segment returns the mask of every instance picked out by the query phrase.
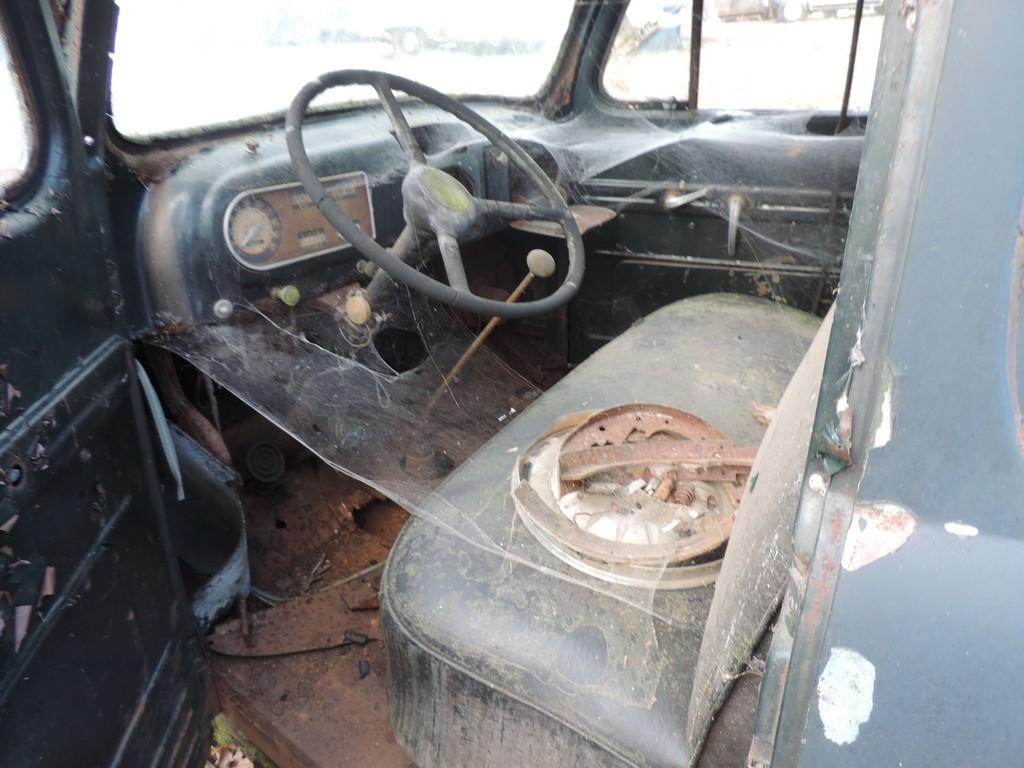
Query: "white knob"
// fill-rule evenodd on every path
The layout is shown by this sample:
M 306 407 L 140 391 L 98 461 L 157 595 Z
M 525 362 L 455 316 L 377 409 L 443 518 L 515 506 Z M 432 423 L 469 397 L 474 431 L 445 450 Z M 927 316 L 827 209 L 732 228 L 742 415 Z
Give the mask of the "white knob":
M 541 249 L 532 249 L 527 256 L 527 263 L 529 271 L 536 277 L 543 278 L 549 277 L 555 273 L 556 265 L 554 258 L 549 252 Z
M 360 326 L 364 325 L 369 322 L 372 316 L 372 308 L 365 296 L 360 293 L 353 293 L 348 296 L 345 303 L 345 313 L 347 318 L 353 325 Z

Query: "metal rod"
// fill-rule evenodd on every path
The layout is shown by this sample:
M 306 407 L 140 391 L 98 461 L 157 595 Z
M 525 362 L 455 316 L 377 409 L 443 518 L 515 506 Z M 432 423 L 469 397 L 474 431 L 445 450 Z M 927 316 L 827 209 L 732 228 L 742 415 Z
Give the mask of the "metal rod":
M 201 372 L 200 376 L 204 385 L 209 402 L 210 411 L 214 425 L 218 432 L 223 433 L 214 383 L 211 377 Z
M 387 561 L 381 561 L 346 577 L 332 583 L 331 586 L 338 586 L 343 585 L 372 574 L 384 568 Z
M 146 356 L 152 370 L 154 383 L 160 394 L 167 412 L 175 423 L 225 465 L 231 466 L 232 458 L 221 433 L 192 403 L 184 394 L 173 359 L 170 352 L 154 347 L 146 347 Z
M 848 113 L 855 67 L 859 36 L 863 14 L 864 0 L 857 0 L 855 12 L 852 37 L 842 105 L 839 117 L 836 124 L 835 132 L 836 136 L 848 126 Z
M 239 625 L 245 644 L 249 646 L 253 645 L 254 641 L 251 630 L 251 625 L 249 620 L 247 603 L 245 595 L 239 594 L 237 597 L 237 602 L 239 617 Z
M 483 344 L 502 319 L 498 317 L 492 317 L 484 328 L 449 371 L 442 382 L 435 391 L 428 402 L 426 409 L 427 414 L 431 411 L 440 397 L 448 388 L 468 361 Z M 529 272 L 504 302 L 510 304 L 516 302 L 530 285 L 534 277 L 533 272 Z
M 698 98 L 702 41 L 702 24 L 704 0 L 693 0 L 692 6 L 690 48 L 689 81 L 688 85 L 689 89 L 687 106 L 688 110 L 696 110 L 698 105 Z M 864 0 L 860 0 L 860 6 Z

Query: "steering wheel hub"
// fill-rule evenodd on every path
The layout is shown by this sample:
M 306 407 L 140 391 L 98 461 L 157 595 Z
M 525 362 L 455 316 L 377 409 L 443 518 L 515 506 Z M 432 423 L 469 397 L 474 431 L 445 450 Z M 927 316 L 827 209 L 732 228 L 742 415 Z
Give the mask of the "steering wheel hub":
M 472 199 L 470 193 L 457 179 L 442 171 L 429 166 L 421 166 L 418 170 L 419 182 L 423 188 L 436 203 L 454 211 L 461 211 L 469 209 L 472 204 Z M 415 172 L 411 171 L 409 177 Z

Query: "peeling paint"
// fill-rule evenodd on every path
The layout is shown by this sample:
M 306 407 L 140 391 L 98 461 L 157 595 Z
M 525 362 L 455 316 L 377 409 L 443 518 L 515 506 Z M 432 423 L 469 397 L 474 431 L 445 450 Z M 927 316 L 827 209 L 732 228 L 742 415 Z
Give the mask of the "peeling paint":
M 890 441 L 892 433 L 892 388 L 891 384 L 885 390 L 881 406 L 880 420 L 875 432 L 873 442 L 873 448 L 879 448 L 885 446 Z
M 854 571 L 896 551 L 905 544 L 916 531 L 917 523 L 915 516 L 909 511 L 897 504 L 886 502 L 875 503 L 856 506 L 845 543 L 841 566 L 848 571 Z
M 963 539 L 974 537 L 978 535 L 979 529 L 975 526 L 958 521 L 951 521 L 944 524 L 944 530 L 949 533 Z
M 872 712 L 875 675 L 875 666 L 857 651 L 842 647 L 834 647 L 817 684 L 818 710 L 826 738 L 839 745 L 850 744 L 856 740 L 861 726 L 868 721 Z

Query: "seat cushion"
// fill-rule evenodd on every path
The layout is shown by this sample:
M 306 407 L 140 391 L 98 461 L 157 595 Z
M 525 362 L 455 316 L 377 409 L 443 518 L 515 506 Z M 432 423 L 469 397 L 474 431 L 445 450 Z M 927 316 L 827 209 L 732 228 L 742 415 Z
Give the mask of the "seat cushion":
M 544 549 L 519 522 L 509 493 L 510 477 L 517 454 L 564 414 L 628 403 L 662 403 L 688 411 L 711 423 L 738 445 L 758 445 L 764 433 L 753 403 L 777 403 L 820 323 L 817 317 L 758 299 L 733 295 L 707 295 L 682 301 L 657 311 L 600 350 L 536 401 L 465 463 L 416 511 L 393 547 L 382 585 L 381 611 L 389 662 L 389 709 L 396 736 L 418 766 L 683 766 L 688 763 L 687 714 L 696 662 L 714 587 L 655 591 L 619 586 L 577 572 Z

